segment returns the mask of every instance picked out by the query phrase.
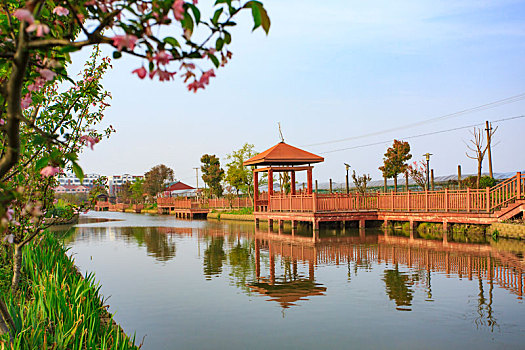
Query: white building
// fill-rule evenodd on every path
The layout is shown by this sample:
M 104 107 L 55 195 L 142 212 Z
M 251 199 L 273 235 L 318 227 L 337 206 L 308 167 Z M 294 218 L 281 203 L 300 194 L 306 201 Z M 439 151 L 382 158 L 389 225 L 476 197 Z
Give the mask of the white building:
M 119 191 L 122 185 L 129 182 L 129 183 L 133 183 L 136 179 L 141 179 L 145 176 L 141 175 L 136 175 L 124 174 L 122 175 L 112 175 L 107 177 L 107 183 L 108 191 L 110 196 L 115 196 Z
M 61 186 L 81 186 L 79 185 L 85 186 L 89 188 L 93 188 L 93 182 L 101 177 L 101 175 L 97 174 L 85 174 L 84 178 L 82 182 L 73 174 L 67 173 L 69 174 L 60 174 L 58 178 L 58 180 Z

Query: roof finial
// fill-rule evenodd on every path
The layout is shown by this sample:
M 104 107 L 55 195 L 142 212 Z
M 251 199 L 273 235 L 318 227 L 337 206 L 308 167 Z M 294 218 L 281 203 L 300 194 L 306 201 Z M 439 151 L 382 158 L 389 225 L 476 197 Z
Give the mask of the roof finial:
M 281 142 L 285 143 L 283 142 L 285 142 L 281 128 L 281 126 L 280 122 L 278 122 L 279 134 L 280 134 Z

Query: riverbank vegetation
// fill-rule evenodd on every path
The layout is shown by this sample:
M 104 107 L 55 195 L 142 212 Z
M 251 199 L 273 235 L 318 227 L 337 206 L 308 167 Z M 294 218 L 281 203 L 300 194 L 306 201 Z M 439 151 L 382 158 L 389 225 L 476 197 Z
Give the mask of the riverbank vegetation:
M 73 258 L 67 256 L 63 245 L 50 233 L 46 232 L 41 238 L 30 243 L 23 252 L 22 267 L 23 277 L 16 292 L 10 291 L 11 270 L 5 268 L 8 256 L 5 252 L 10 247 L 4 247 L 0 272 L 0 286 L 5 302 L 13 321 L 13 325 L 17 332 L 3 335 L 0 339 L 0 346 L 8 348 L 23 349 L 139 349 L 134 343 L 134 338 L 129 339 L 114 322 L 111 315 L 107 312 L 104 300 L 100 294 L 100 287 L 96 282 L 93 274 L 89 274 L 84 277 L 76 270 Z

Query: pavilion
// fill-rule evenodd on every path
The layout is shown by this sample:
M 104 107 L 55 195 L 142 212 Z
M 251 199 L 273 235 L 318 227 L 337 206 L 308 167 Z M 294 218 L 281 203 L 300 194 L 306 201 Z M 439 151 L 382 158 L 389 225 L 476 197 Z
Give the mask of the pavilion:
M 295 178 L 296 171 L 307 171 L 307 194 L 312 194 L 312 176 L 313 168 L 312 164 L 323 162 L 324 158 L 290 145 L 284 142 L 281 142 L 244 162 L 243 165 L 254 167 L 254 211 L 269 211 L 269 200 L 259 200 L 259 180 L 258 176 L 260 172 L 268 172 L 268 196 L 274 195 L 273 180 L 273 176 L 275 172 L 290 172 L 291 186 L 291 195 L 296 195 Z

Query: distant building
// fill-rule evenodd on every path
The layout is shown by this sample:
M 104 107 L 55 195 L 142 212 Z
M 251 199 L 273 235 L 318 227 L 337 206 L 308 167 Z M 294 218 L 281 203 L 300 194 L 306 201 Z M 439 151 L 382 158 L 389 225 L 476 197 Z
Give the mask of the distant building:
M 145 177 L 142 175 L 136 175 L 125 174 L 121 175 L 112 175 L 107 177 L 107 182 L 108 192 L 110 196 L 116 196 L 120 191 L 122 187 L 125 183 L 132 183 L 138 179 L 142 179 Z
M 55 193 L 58 194 L 68 193 L 72 194 L 76 194 L 89 193 L 90 189 L 89 187 L 81 185 L 59 185 L 59 186 L 55 188 Z
M 85 186 L 92 189 L 93 185 L 94 181 L 95 181 L 101 177 L 101 175 L 97 174 L 85 174 L 84 178 L 82 182 L 73 174 L 60 174 L 58 178 L 59 184 L 62 186 L 81 186 L 79 185 Z
M 185 184 L 180 181 L 177 181 L 172 183 L 163 191 L 163 195 L 166 197 L 195 197 L 197 194 L 197 190 L 189 185 Z

